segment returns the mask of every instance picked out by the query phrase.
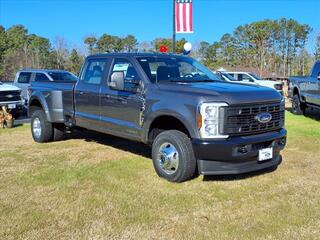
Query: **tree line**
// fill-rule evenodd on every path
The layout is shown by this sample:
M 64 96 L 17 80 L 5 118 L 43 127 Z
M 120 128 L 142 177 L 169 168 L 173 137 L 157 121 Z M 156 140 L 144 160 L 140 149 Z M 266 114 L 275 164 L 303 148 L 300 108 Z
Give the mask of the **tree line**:
M 231 33 L 224 34 L 219 41 L 211 43 L 203 41 L 195 44 L 192 55 L 211 68 L 255 68 L 260 75 L 266 71 L 277 75 L 288 76 L 294 74 L 306 74 L 314 60 L 320 58 L 320 33 L 317 38 L 313 53 L 306 51 L 306 44 L 312 30 L 309 25 L 301 24 L 295 20 L 282 18 L 278 20 L 265 20 L 239 26 Z M 105 33 L 98 37 L 94 35 L 87 36 L 83 40 L 84 48 L 70 48 L 64 38 L 58 36 L 51 42 L 47 38 L 33 34 L 29 34 L 27 28 L 22 25 L 16 25 L 6 29 L 0 25 L 0 79 L 8 80 L 13 79 L 16 72 L 21 69 L 26 68 L 64 69 L 77 74 L 86 55 L 102 52 L 157 52 L 163 44 L 172 52 L 172 42 L 170 38 L 157 38 L 152 41 L 145 41 L 139 42 L 134 35 L 128 35 L 123 37 L 111 35 Z M 183 50 L 183 45 L 188 41 L 183 38 L 176 42 L 176 53 L 181 54 Z
M 50 43 L 49 39 L 33 34 L 28 34 L 28 30 L 22 25 L 16 25 L 11 27 L 6 30 L 3 26 L 0 25 L 0 79 L 8 80 L 12 80 L 18 70 L 25 68 L 33 68 L 62 69 L 66 69 L 72 72 L 77 72 L 83 60 L 83 56 L 75 49 L 67 49 L 64 38 L 55 38 L 55 47 Z
M 200 43 L 199 51 L 203 60 L 208 66 L 215 67 L 219 67 L 223 66 L 237 68 L 248 68 L 252 67 L 256 69 L 260 75 L 266 71 L 273 73 L 277 75 L 288 76 L 295 74 L 306 74 L 314 60 L 320 58 L 320 34 L 318 35 L 314 53 L 309 53 L 306 49 L 306 43 L 312 30 L 310 26 L 305 24 L 301 24 L 293 19 L 288 19 L 282 18 L 278 20 L 265 20 L 239 26 L 231 33 L 224 34 L 219 41 L 213 43 L 203 42 Z

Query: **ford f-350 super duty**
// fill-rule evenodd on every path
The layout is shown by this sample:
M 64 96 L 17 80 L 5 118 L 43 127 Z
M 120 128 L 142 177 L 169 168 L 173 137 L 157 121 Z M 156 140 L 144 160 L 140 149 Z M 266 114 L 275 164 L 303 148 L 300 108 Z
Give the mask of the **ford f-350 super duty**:
M 151 145 L 153 164 L 158 175 L 170 181 L 181 182 L 190 179 L 198 173 L 206 175 L 236 174 L 277 167 L 282 161 L 280 152 L 285 146 L 287 133 L 284 127 L 284 99 L 280 94 L 272 89 L 260 86 L 222 81 L 208 69 L 193 59 L 185 56 L 171 54 L 141 53 L 115 53 L 113 54 L 98 54 L 87 57 L 83 65 L 77 82 L 59 81 L 35 81 L 31 83 L 29 113 L 31 117 L 31 130 L 33 138 L 36 142 L 47 142 L 60 139 L 66 129 L 83 128 L 117 136 Z

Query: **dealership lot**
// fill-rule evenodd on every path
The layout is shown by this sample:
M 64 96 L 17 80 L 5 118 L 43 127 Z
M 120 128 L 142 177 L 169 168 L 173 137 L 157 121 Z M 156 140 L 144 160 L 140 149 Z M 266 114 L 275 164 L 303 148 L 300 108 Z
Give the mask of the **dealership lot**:
M 0 239 L 37 239 L 41 238 L 64 239 L 78 238 L 131 239 L 208 239 L 214 236 L 218 239 L 315 239 L 320 235 L 320 191 L 319 187 L 320 177 L 320 116 L 311 112 L 306 116 L 295 116 L 286 111 L 286 126 L 288 130 L 288 146 L 283 152 L 283 162 L 276 171 L 230 177 L 225 176 L 213 177 L 199 177 L 191 181 L 180 184 L 173 184 L 157 177 L 150 159 L 150 149 L 143 145 L 112 137 L 95 134 L 90 132 L 76 133 L 66 141 L 43 144 L 33 143 L 31 136 L 29 123 L 12 129 L 0 130 L 0 139 L 4 144 L 0 144 Z

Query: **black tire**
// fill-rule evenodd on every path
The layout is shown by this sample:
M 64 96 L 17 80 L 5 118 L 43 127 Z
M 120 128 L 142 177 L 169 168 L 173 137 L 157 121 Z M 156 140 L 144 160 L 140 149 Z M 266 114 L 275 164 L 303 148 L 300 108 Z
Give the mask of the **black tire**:
M 169 130 L 160 133 L 155 139 L 152 145 L 152 157 L 153 163 L 155 170 L 160 177 L 164 178 L 169 181 L 174 182 L 181 182 L 186 181 L 192 179 L 195 175 L 196 167 L 197 163 L 194 154 L 192 145 L 190 140 L 187 135 L 179 131 L 175 130 Z M 161 153 L 160 149 L 168 149 L 165 145 L 168 145 L 169 148 L 173 148 L 177 151 L 173 151 L 178 154 L 178 166 L 175 168 L 167 169 L 165 170 L 161 164 L 163 164 L 161 160 L 163 156 Z M 165 171 L 173 171 L 170 173 Z
M 63 124 L 53 124 L 53 141 L 60 141 L 64 139 L 64 136 L 65 128 Z
M 32 113 L 31 122 L 31 130 L 34 141 L 38 142 L 39 143 L 49 142 L 53 140 L 53 128 L 52 123 L 48 122 L 46 118 L 46 116 L 43 110 L 36 110 Z M 38 134 L 35 133 L 35 126 L 36 128 L 39 124 L 40 128 L 40 133 Z
M 298 94 L 295 94 L 292 99 L 292 113 L 296 115 L 303 115 L 305 112 L 305 107 L 303 103 L 301 103 L 300 98 Z

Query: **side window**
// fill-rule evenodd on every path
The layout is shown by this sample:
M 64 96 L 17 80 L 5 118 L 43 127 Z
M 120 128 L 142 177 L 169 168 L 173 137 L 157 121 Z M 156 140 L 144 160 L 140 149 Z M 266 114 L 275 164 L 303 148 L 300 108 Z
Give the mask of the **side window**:
M 93 84 L 99 85 L 101 83 L 103 75 L 103 73 L 105 69 L 107 60 L 105 59 L 91 59 L 90 61 L 89 59 L 86 65 L 85 70 L 82 75 L 81 78 L 82 83 Z
M 119 59 L 115 59 L 112 69 L 112 72 L 118 71 L 122 71 L 124 72 L 125 82 L 129 82 L 132 80 L 140 80 L 135 68 L 134 67 L 132 63 L 127 59 L 117 58 Z
M 231 76 L 234 77 L 234 74 L 232 73 L 227 73 Z
M 45 74 L 41 73 L 36 73 L 35 77 L 35 81 L 37 81 L 41 82 L 42 80 L 42 82 L 47 81 L 49 81 L 49 79 Z
M 19 75 L 17 82 L 20 83 L 26 84 L 30 82 L 31 73 L 29 72 L 21 72 Z
M 240 74 L 239 73 L 239 77 L 241 75 L 242 77 L 242 81 L 253 82 L 252 78 L 249 76 L 245 74 Z

